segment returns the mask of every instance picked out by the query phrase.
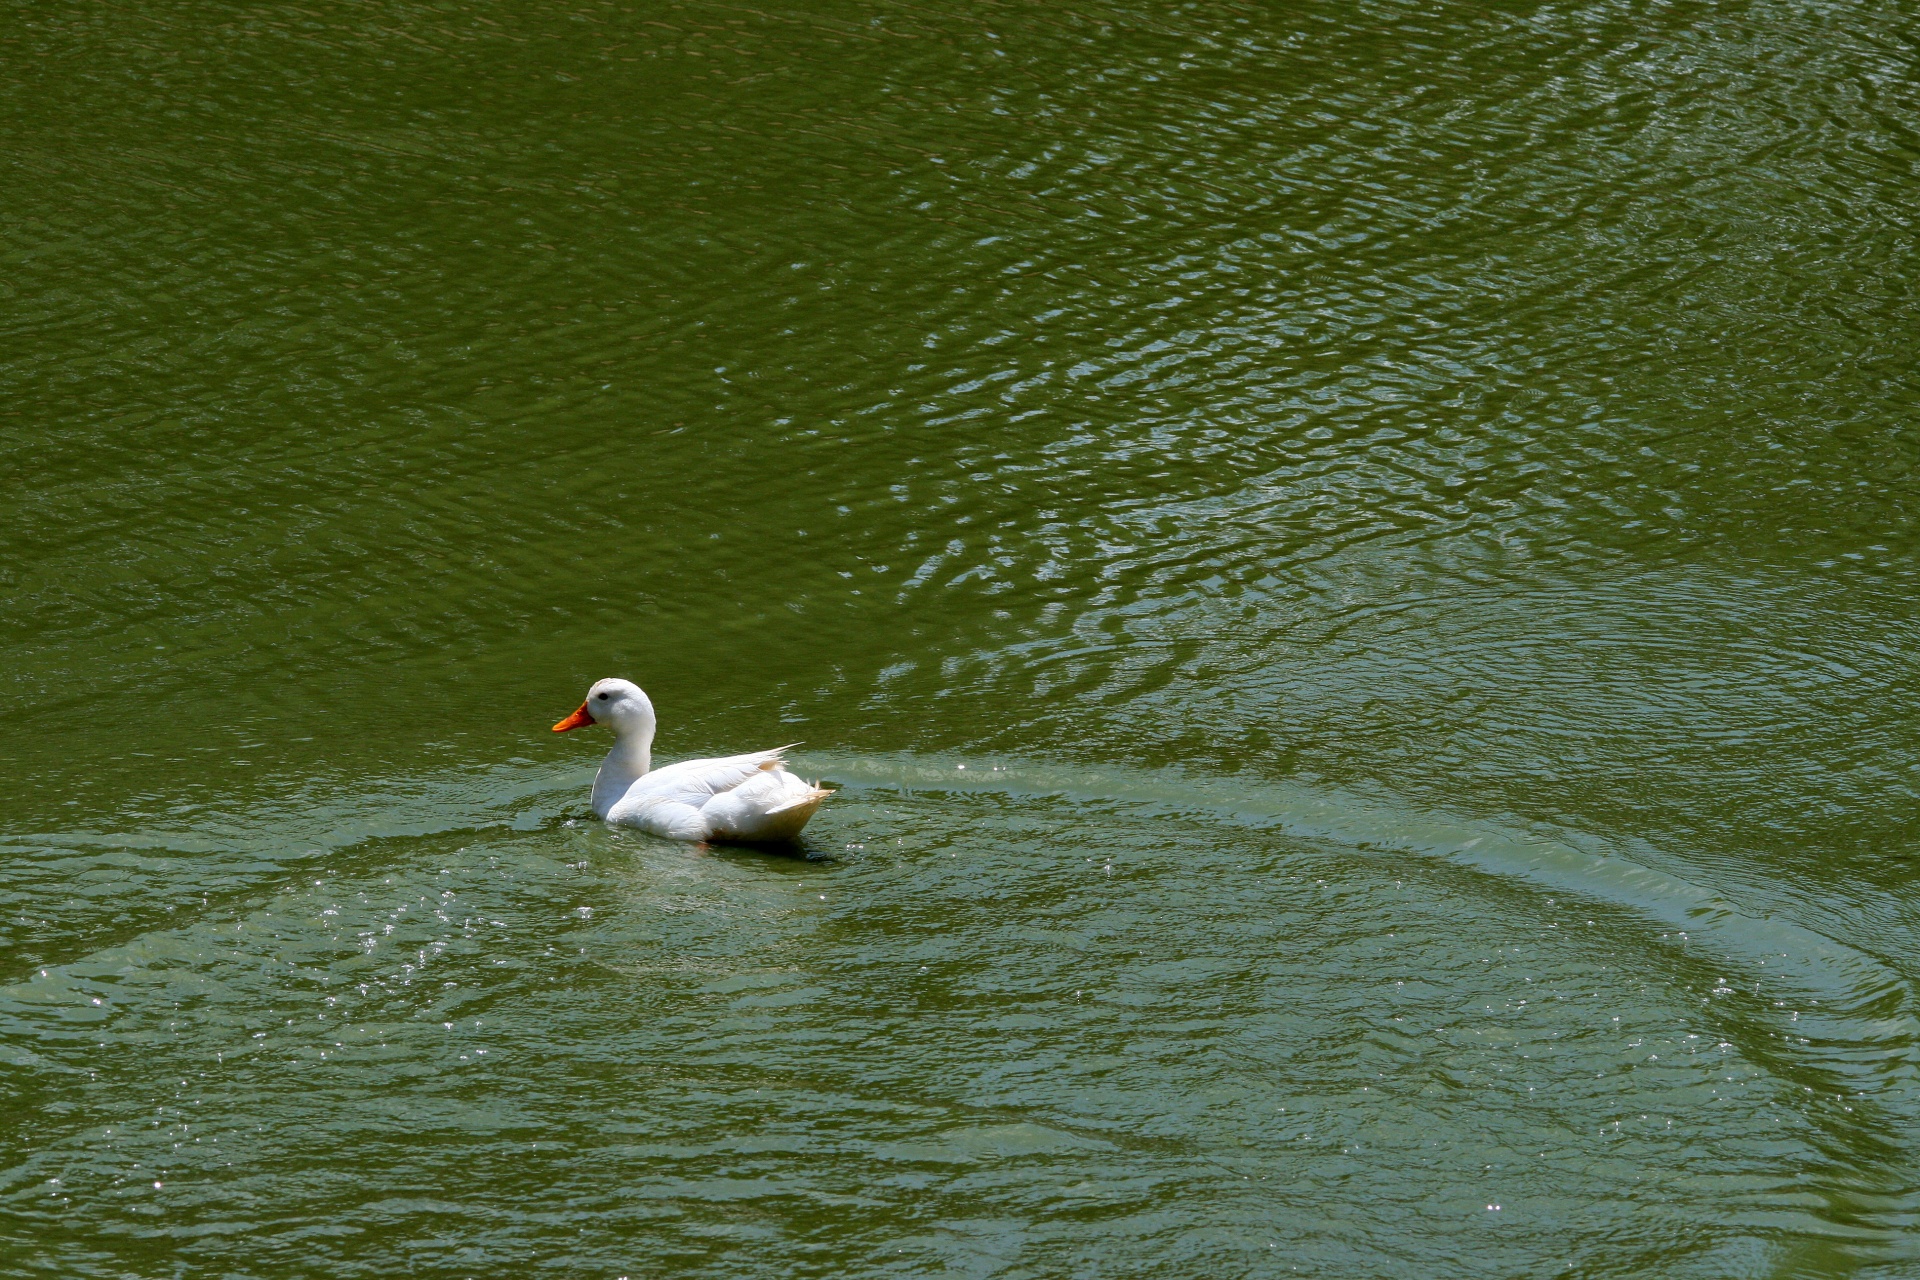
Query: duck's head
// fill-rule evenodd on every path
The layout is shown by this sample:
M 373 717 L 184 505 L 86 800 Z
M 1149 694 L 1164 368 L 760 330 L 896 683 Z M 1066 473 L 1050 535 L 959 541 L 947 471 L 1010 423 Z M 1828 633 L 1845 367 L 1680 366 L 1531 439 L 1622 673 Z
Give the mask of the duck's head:
M 629 730 L 651 730 L 654 722 L 654 711 L 649 699 L 637 685 L 624 679 L 603 679 L 594 684 L 580 707 L 568 717 L 552 726 L 553 732 L 563 732 L 596 724 L 606 724 L 622 735 Z

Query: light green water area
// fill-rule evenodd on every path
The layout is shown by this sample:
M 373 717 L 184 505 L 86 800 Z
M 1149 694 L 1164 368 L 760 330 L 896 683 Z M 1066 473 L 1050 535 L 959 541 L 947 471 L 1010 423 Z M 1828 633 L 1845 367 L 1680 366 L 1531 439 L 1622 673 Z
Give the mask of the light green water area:
M 0 315 L 0 1274 L 66 1278 L 417 1277 L 1909 1277 L 1920 1275 L 1920 696 L 1914 477 L 1920 458 L 1920 12 L 1870 0 L 923 2 L 53 0 L 6 6 Z M 635 678 L 660 706 L 664 760 L 800 742 L 795 768 L 840 787 L 795 853 L 675 844 L 604 827 L 585 805 L 605 731 L 549 734 L 594 678 Z

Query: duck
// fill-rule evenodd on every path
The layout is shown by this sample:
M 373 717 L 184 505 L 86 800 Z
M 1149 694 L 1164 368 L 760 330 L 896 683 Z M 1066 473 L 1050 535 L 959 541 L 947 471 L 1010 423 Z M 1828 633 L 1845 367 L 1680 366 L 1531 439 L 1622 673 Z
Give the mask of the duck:
M 650 749 L 658 726 L 654 706 L 643 690 L 631 681 L 614 678 L 594 682 L 579 709 L 551 727 L 556 734 L 602 724 L 612 729 L 616 740 L 598 770 L 591 793 L 592 809 L 602 820 L 682 841 L 726 840 L 775 843 L 793 841 L 831 792 L 806 782 L 786 769 L 783 753 L 798 744 L 734 756 L 684 761 L 655 770 L 650 768 Z

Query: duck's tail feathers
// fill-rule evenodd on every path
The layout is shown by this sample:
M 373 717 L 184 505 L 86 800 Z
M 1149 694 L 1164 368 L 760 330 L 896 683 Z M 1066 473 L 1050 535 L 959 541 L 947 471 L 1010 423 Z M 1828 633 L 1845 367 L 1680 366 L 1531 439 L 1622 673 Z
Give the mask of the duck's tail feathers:
M 809 816 L 827 798 L 833 794 L 833 790 L 815 787 L 811 787 L 768 811 L 769 815 L 778 814 L 798 816 L 795 811 L 803 808 Z
M 780 768 L 785 764 L 783 756 L 786 751 L 803 744 L 796 742 L 772 749 L 764 753 L 768 758 L 758 766 L 761 770 L 770 771 Z

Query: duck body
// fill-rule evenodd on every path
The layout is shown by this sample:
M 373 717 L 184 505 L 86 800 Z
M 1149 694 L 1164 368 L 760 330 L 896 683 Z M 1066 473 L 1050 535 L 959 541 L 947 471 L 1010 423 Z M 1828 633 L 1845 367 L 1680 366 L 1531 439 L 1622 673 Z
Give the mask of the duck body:
M 603 722 L 615 731 L 616 741 L 596 774 L 591 801 L 595 813 L 607 822 L 633 827 L 667 838 L 692 841 L 726 839 L 755 842 L 789 841 L 796 838 L 830 792 L 809 784 L 784 768 L 783 748 L 726 757 L 685 761 L 651 770 L 650 749 L 657 723 L 651 702 L 637 686 L 626 680 L 603 680 L 594 684 L 581 708 L 553 728 L 558 733 Z

